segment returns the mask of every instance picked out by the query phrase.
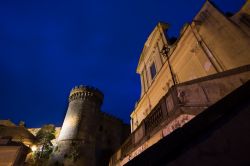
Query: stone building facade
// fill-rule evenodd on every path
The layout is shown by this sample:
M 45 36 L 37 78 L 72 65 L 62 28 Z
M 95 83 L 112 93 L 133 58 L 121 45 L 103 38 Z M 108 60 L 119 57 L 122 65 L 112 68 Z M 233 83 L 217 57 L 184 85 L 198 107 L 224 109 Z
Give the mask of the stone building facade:
M 68 108 L 59 136 L 57 140 L 57 146 L 54 151 L 50 163 L 53 164 L 76 165 L 86 165 L 90 166 L 101 165 L 107 165 L 110 157 L 118 148 L 124 140 L 129 134 L 129 126 L 125 124 L 120 120 L 105 113 L 100 111 L 104 96 L 98 89 L 91 87 L 84 86 L 80 86 L 72 89 L 69 96 L 69 104 Z
M 0 165 L 3 166 L 21 166 L 25 165 L 25 159 L 27 155 L 30 151 L 30 148 L 23 144 L 22 142 L 12 141 L 9 139 L 0 139 Z
M 192 80 L 198 78 L 221 72 L 238 67 L 246 65 L 250 63 L 249 47 L 250 43 L 249 36 L 249 27 L 247 23 L 240 21 L 243 17 L 249 21 L 249 8 L 249 0 L 245 5 L 237 14 L 230 18 L 227 17 L 221 13 L 211 2 L 207 1 L 202 8 L 194 18 L 192 22 L 185 25 L 181 31 L 180 36 L 175 43 L 171 43 L 166 34 L 168 28 L 168 24 L 160 23 L 156 26 L 148 38 L 142 51 L 136 72 L 140 75 L 141 81 L 141 97 L 131 115 L 131 122 L 132 130 L 133 132 L 145 117 L 166 93 L 172 85 Z
M 25 160 L 27 156 L 27 159 L 30 153 L 31 155 L 31 149 L 36 143 L 36 139 L 34 135 L 26 128 L 25 129 L 25 125 L 23 121 L 20 122 L 19 125 L 14 124 L 12 121 L 8 120 L 0 120 L 0 165 L 3 166 L 11 165 L 16 166 L 20 166 L 25 165 Z
M 134 109 L 131 115 L 131 134 L 116 153 L 112 157 L 110 161 L 110 165 L 123 165 L 176 129 L 182 126 L 203 111 L 242 85 L 250 79 L 250 56 L 249 52 L 250 40 L 250 25 L 250 1 L 248 0 L 239 12 L 231 17 L 225 16 L 211 1 L 206 1 L 191 23 L 187 23 L 182 29 L 179 38 L 175 41 L 168 38 L 167 34 L 168 24 L 163 23 L 159 23 L 148 37 L 141 54 L 136 72 L 140 75 L 141 81 L 141 96 Z
M 34 135 L 23 125 L 21 124 L 17 125 L 12 122 L 9 120 L 0 120 L 0 139 L 5 139 L 7 138 L 14 142 L 18 142 L 22 143 L 28 147 L 30 147 L 35 144 L 36 144 L 36 139 Z

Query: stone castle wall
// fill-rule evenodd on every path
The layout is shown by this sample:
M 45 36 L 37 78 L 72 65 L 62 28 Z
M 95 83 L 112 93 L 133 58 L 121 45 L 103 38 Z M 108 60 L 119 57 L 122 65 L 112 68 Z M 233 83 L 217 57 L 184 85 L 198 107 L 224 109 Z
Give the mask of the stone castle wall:
M 51 164 L 60 163 L 66 165 L 86 165 L 90 166 L 99 165 L 108 165 L 108 162 L 111 155 L 121 144 L 124 140 L 124 137 L 129 134 L 129 126 L 124 124 L 122 121 L 100 111 L 101 106 L 103 99 L 103 94 L 98 90 L 94 88 L 84 86 L 80 86 L 72 89 L 70 93 L 69 100 L 69 105 L 62 128 L 58 140 L 58 145 L 55 149 L 51 159 Z

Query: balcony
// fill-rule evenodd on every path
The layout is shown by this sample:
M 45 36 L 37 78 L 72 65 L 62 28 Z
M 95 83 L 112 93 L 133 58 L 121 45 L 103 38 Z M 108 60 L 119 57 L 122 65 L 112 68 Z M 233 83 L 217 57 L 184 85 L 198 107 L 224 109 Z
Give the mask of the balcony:
M 162 97 L 162 98 L 149 114 L 141 123 L 136 129 L 127 139 L 123 144 L 119 150 L 113 155 L 110 161 L 110 166 L 116 165 L 119 163 L 121 163 L 117 165 L 123 165 L 153 144 L 146 143 L 157 134 L 162 133 L 162 138 L 170 133 L 174 130 L 180 127 L 191 119 L 186 119 L 189 115 L 193 117 L 200 113 L 207 108 L 234 90 L 242 85 L 250 79 L 250 65 L 235 69 L 201 78 L 183 83 L 177 85 L 170 88 L 166 95 Z M 183 115 L 187 115 L 177 123 L 174 123 L 174 121 Z M 165 130 L 172 128 L 167 132 Z M 177 124 L 180 122 L 181 124 Z

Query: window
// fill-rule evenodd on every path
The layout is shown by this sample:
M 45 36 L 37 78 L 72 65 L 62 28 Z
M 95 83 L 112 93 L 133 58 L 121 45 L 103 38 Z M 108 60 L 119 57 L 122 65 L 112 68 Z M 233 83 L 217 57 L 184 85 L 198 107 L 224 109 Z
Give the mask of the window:
M 152 63 L 152 65 L 150 67 L 150 72 L 152 80 L 153 80 L 156 74 L 156 68 L 154 63 Z
M 144 92 L 146 91 L 146 83 L 145 74 L 145 70 L 143 70 L 142 73 L 141 77 L 142 75 L 141 79 L 142 78 L 143 93 Z
M 140 74 L 141 78 L 141 85 L 142 93 L 146 92 L 145 91 L 144 80 L 143 71 L 141 75 Z

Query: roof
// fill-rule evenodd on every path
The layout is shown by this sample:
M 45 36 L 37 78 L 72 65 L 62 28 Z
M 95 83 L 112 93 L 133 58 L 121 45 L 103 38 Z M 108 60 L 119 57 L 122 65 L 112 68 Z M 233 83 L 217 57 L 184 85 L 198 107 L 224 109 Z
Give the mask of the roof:
M 14 123 L 9 120 L 0 120 L 0 126 L 16 126 Z
M 33 143 L 35 142 L 35 136 L 30 133 L 25 127 L 13 126 L 0 126 L 0 138 L 7 138 L 11 137 L 13 139 L 11 140 L 16 140 L 16 141 L 20 140 L 20 142 Z

